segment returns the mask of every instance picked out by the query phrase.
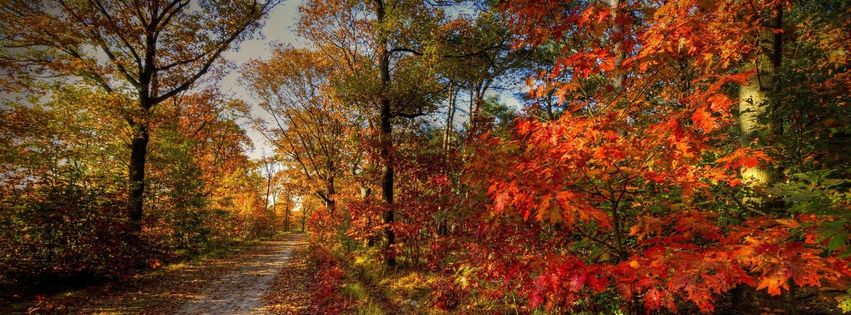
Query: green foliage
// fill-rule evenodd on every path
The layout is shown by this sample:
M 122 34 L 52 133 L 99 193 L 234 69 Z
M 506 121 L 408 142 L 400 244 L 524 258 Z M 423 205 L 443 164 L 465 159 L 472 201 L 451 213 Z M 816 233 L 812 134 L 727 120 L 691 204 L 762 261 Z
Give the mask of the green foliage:
M 126 109 L 129 100 L 117 94 L 105 94 L 82 84 L 55 84 L 46 96 L 23 103 L 7 101 L 0 105 L 0 207 L 0 276 L 12 280 L 55 279 L 112 276 L 119 275 L 145 265 L 148 259 L 168 260 L 201 253 L 222 244 L 273 233 L 276 222 L 269 217 L 256 215 L 259 178 L 242 150 L 247 141 L 241 128 L 217 106 L 221 105 L 202 96 L 185 96 L 184 102 L 193 106 L 180 111 L 165 105 L 150 119 L 155 122 L 147 171 L 148 201 L 142 232 L 137 235 L 126 231 L 126 157 L 129 153 L 126 123 L 116 114 Z
M 494 132 L 498 135 L 503 136 L 507 135 L 512 131 L 514 119 L 518 116 L 517 112 L 506 104 L 501 102 L 498 97 L 494 96 L 485 98 L 481 103 L 480 109 L 482 117 L 488 120 L 492 121 Z
M 839 298 L 840 301 L 839 306 L 839 307 L 842 312 L 851 312 L 851 289 L 845 292 L 847 293 Z
M 778 183 L 767 190 L 770 194 L 781 196 L 788 205 L 788 210 L 794 213 L 807 214 L 822 216 L 829 216 L 832 220 L 822 224 L 818 229 L 819 235 L 818 242 L 826 242 L 826 250 L 831 251 L 841 250 L 839 257 L 846 257 L 851 256 L 851 247 L 849 247 L 849 233 L 851 229 L 851 180 L 841 178 L 832 178 L 836 174 L 842 173 L 834 170 L 824 170 L 790 175 L 787 183 Z

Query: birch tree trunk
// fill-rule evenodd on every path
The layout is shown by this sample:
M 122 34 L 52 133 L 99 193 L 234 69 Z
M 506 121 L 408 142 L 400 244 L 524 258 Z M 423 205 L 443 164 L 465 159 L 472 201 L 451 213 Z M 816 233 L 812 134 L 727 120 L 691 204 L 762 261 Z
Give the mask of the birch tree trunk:
M 739 101 L 740 123 L 743 145 L 762 146 L 769 145 L 767 137 L 776 127 L 769 117 L 771 111 L 768 93 L 776 88 L 774 75 L 776 68 L 781 65 L 782 34 L 775 34 L 769 30 L 765 30 L 759 39 L 760 53 L 756 58 L 755 63 L 748 66 L 750 70 L 754 69 L 758 72 L 746 84 L 741 86 L 739 92 Z M 764 188 L 769 186 L 777 180 L 771 165 L 765 165 L 741 169 L 741 175 L 746 184 L 754 188 Z M 782 7 L 777 8 L 773 28 L 782 28 Z M 754 206 L 763 207 L 764 202 L 763 198 L 751 198 L 748 202 Z

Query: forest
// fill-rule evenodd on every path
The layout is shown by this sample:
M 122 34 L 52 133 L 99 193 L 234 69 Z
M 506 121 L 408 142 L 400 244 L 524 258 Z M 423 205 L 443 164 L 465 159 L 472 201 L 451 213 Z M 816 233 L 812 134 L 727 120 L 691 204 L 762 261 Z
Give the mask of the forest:
M 845 0 L 0 0 L 0 314 L 832 314 L 851 313 L 851 68 L 851 3 Z

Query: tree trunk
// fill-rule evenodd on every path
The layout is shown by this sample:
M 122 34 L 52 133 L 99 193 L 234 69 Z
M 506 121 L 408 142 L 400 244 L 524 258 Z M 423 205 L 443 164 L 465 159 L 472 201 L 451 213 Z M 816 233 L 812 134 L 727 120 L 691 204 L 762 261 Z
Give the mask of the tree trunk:
M 746 146 L 752 145 L 759 146 L 771 145 L 771 139 L 766 137 L 773 133 L 782 132 L 781 126 L 783 122 L 773 121 L 774 117 L 769 116 L 771 111 L 768 95 L 770 91 L 776 91 L 775 70 L 781 65 L 783 40 L 782 33 L 774 33 L 769 28 L 760 33 L 759 52 L 754 64 L 748 67 L 757 71 L 757 75 L 750 78 L 748 82 L 740 87 L 739 98 L 740 125 L 742 134 L 742 143 Z M 734 302 L 750 306 L 755 310 L 759 309 L 765 312 L 778 312 L 788 314 L 797 314 L 797 310 L 794 300 L 794 290 L 784 292 L 779 298 L 770 297 L 749 287 L 739 286 L 733 290 Z M 775 166 L 769 165 L 762 165 L 754 167 L 741 169 L 741 175 L 746 185 L 752 188 L 767 188 L 777 181 L 779 176 Z M 764 210 L 771 210 L 772 200 L 760 197 L 745 199 L 745 203 Z M 783 4 L 778 2 L 773 22 L 769 27 L 779 29 L 783 27 Z
M 471 83 L 470 98 L 470 123 L 470 127 L 471 135 L 475 133 L 479 120 L 481 120 L 481 106 L 484 100 L 485 94 L 492 82 L 490 78 L 484 77 L 472 84 Z
M 264 200 L 264 209 L 268 214 L 269 210 L 269 202 L 271 191 L 272 171 L 272 167 L 267 164 L 265 166 L 267 173 L 266 188 Z M 264 161 L 264 163 L 271 163 L 271 161 Z M 274 202 L 273 205 L 274 207 Z
M 388 41 L 386 31 L 382 29 L 384 27 L 385 11 L 383 0 L 376 0 L 376 21 L 379 26 L 378 43 L 379 49 L 378 53 L 381 89 L 379 98 L 380 108 L 380 142 L 381 148 L 380 152 L 383 165 L 383 171 L 381 184 L 383 200 L 386 208 L 384 214 L 386 245 L 384 257 L 386 265 L 391 266 L 395 266 L 395 256 L 392 249 L 395 239 L 395 234 L 392 228 L 392 224 L 394 220 L 394 171 L 392 163 L 392 123 L 391 125 L 392 114 L 389 100 L 386 94 L 390 81 L 389 60 Z
M 290 228 L 290 217 L 291 211 L 289 203 L 287 203 L 285 210 L 285 231 L 289 232 Z
M 782 46 L 782 34 L 773 34 L 770 30 L 766 30 L 761 36 L 760 47 L 760 52 L 756 59 L 755 64 L 749 66 L 756 69 L 757 75 L 750 78 L 748 82 L 740 87 L 739 98 L 740 125 L 742 133 L 742 141 L 744 145 L 767 145 L 765 137 L 772 129 L 772 122 L 767 120 L 770 110 L 769 106 L 768 93 L 775 88 L 774 79 L 775 69 L 781 65 L 780 51 Z M 764 188 L 769 186 L 777 180 L 771 166 L 766 165 L 741 169 L 741 175 L 746 184 L 755 188 Z M 782 6 L 776 11 L 775 23 L 772 27 L 778 28 L 782 27 Z M 758 207 L 763 207 L 766 201 L 761 198 L 750 198 L 747 202 Z
M 620 14 L 620 0 L 607 0 L 611 8 L 611 20 L 613 27 L 612 31 L 613 35 L 618 37 L 613 39 L 612 45 L 614 45 L 613 52 L 616 57 L 615 66 L 619 69 L 625 57 L 625 52 L 622 46 L 623 44 L 623 28 L 617 21 L 618 17 Z M 612 79 L 612 84 L 615 89 L 621 89 L 625 76 L 624 71 L 615 75 Z
M 305 226 L 307 214 L 308 213 L 304 212 L 304 209 L 302 209 L 301 232 L 305 232 Z
M 145 36 L 146 42 L 145 67 L 139 76 L 138 104 L 143 116 L 129 122 L 134 133 L 131 143 L 131 153 L 129 169 L 129 190 L 128 211 L 131 233 L 141 233 L 144 204 L 145 178 L 145 171 L 147 148 L 149 141 L 149 133 L 148 116 L 150 109 L 155 105 L 150 93 L 156 93 L 155 75 L 154 58 L 156 52 L 155 41 L 149 32 Z
M 318 191 L 314 194 L 322 200 L 324 205 L 329 212 L 333 214 L 336 209 L 335 195 L 336 193 L 334 181 L 335 179 L 331 178 L 325 181 L 326 187 L 325 191 Z
M 278 195 L 277 197 L 277 188 L 276 190 L 271 196 L 271 206 L 268 212 L 269 213 L 271 222 L 276 223 L 277 223 L 277 207 L 276 209 Z
M 392 129 L 389 104 L 386 99 L 382 100 L 380 133 L 381 141 L 381 156 L 384 164 L 381 184 L 382 190 L 382 197 L 386 208 L 384 213 L 385 235 L 387 242 L 385 250 L 385 263 L 389 266 L 395 266 L 395 256 L 393 253 L 392 247 L 395 242 L 395 234 L 392 228 L 392 224 L 394 220 L 394 171 L 392 163 Z
M 135 133 L 131 143 L 131 154 L 128 175 L 129 183 L 128 216 L 130 227 L 132 233 L 140 233 L 142 225 L 141 222 L 143 214 L 145 182 L 145 169 L 148 141 L 149 143 L 149 133 L 147 123 L 134 122 L 132 126 Z
M 332 177 L 328 180 L 327 185 L 328 199 L 326 202 L 326 206 L 327 208 L 330 213 L 334 213 L 335 210 L 336 212 L 336 203 L 335 198 L 336 192 L 335 185 L 335 181 L 334 177 Z
M 442 147 L 445 157 L 448 153 L 449 149 L 449 143 L 451 139 L 454 121 L 455 107 L 455 98 L 456 94 L 454 88 L 454 83 L 450 81 L 449 91 L 446 126 L 444 131 Z
M 450 140 L 451 140 L 454 122 L 455 106 L 455 100 L 458 92 L 454 88 L 454 82 L 450 82 L 449 90 L 447 114 L 446 126 L 444 131 L 442 147 L 443 152 L 444 174 L 449 177 L 449 158 Z M 438 210 L 440 214 L 438 221 L 437 232 L 439 236 L 443 236 L 448 235 L 448 224 L 444 209 L 440 206 Z M 441 194 L 445 193 L 443 187 L 439 188 L 439 193 Z
M 475 94 L 476 94 L 474 85 L 471 81 L 469 91 L 470 95 L 468 107 L 468 111 L 469 115 L 468 120 L 468 133 L 471 137 L 474 133 L 476 111 L 475 104 Z

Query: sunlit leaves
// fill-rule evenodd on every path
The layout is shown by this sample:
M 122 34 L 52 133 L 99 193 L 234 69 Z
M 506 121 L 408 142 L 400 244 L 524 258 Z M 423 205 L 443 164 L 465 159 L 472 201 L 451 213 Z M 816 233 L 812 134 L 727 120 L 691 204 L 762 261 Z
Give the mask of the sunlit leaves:
M 765 150 L 742 147 L 725 134 L 736 123 L 732 87 L 745 83 L 756 74 L 738 67 L 752 60 L 754 47 L 748 36 L 757 36 L 764 19 L 759 13 L 742 14 L 734 2 L 677 1 L 648 4 L 640 2 L 516 2 L 503 5 L 514 19 L 519 47 L 554 45 L 561 49 L 551 69 L 527 80 L 532 98 L 554 92 L 563 111 L 558 118 L 543 122 L 531 114 L 518 120 L 514 135 L 487 139 L 487 147 L 502 146 L 510 150 L 484 149 L 482 164 L 509 168 L 490 177 L 488 192 L 491 213 L 508 221 L 517 217 L 525 223 L 514 225 L 538 237 L 526 245 L 548 257 L 526 265 L 540 272 L 530 293 L 530 303 L 555 308 L 577 308 L 594 295 L 575 286 L 583 276 L 581 269 L 590 269 L 605 275 L 604 285 L 617 291 L 624 300 L 642 299 L 648 311 L 663 307 L 676 312 L 679 299 L 691 301 L 703 312 L 713 311 L 716 298 L 740 285 L 749 285 L 776 296 L 791 286 L 838 285 L 847 275 L 848 262 L 829 253 L 845 246 L 847 233 L 837 233 L 847 222 L 830 217 L 798 217 L 775 220 L 760 217 L 737 224 L 725 224 L 709 205 L 718 200 L 717 189 L 738 189 L 743 180 L 738 171 L 775 161 Z M 588 255 L 588 243 L 604 250 L 607 255 Z M 813 233 L 827 229 L 836 237 L 813 239 Z M 762 1 L 754 5 L 762 9 L 773 8 L 776 2 Z M 783 193 L 798 198 L 811 194 L 789 190 Z M 580 265 L 575 263 L 576 257 L 587 257 Z

